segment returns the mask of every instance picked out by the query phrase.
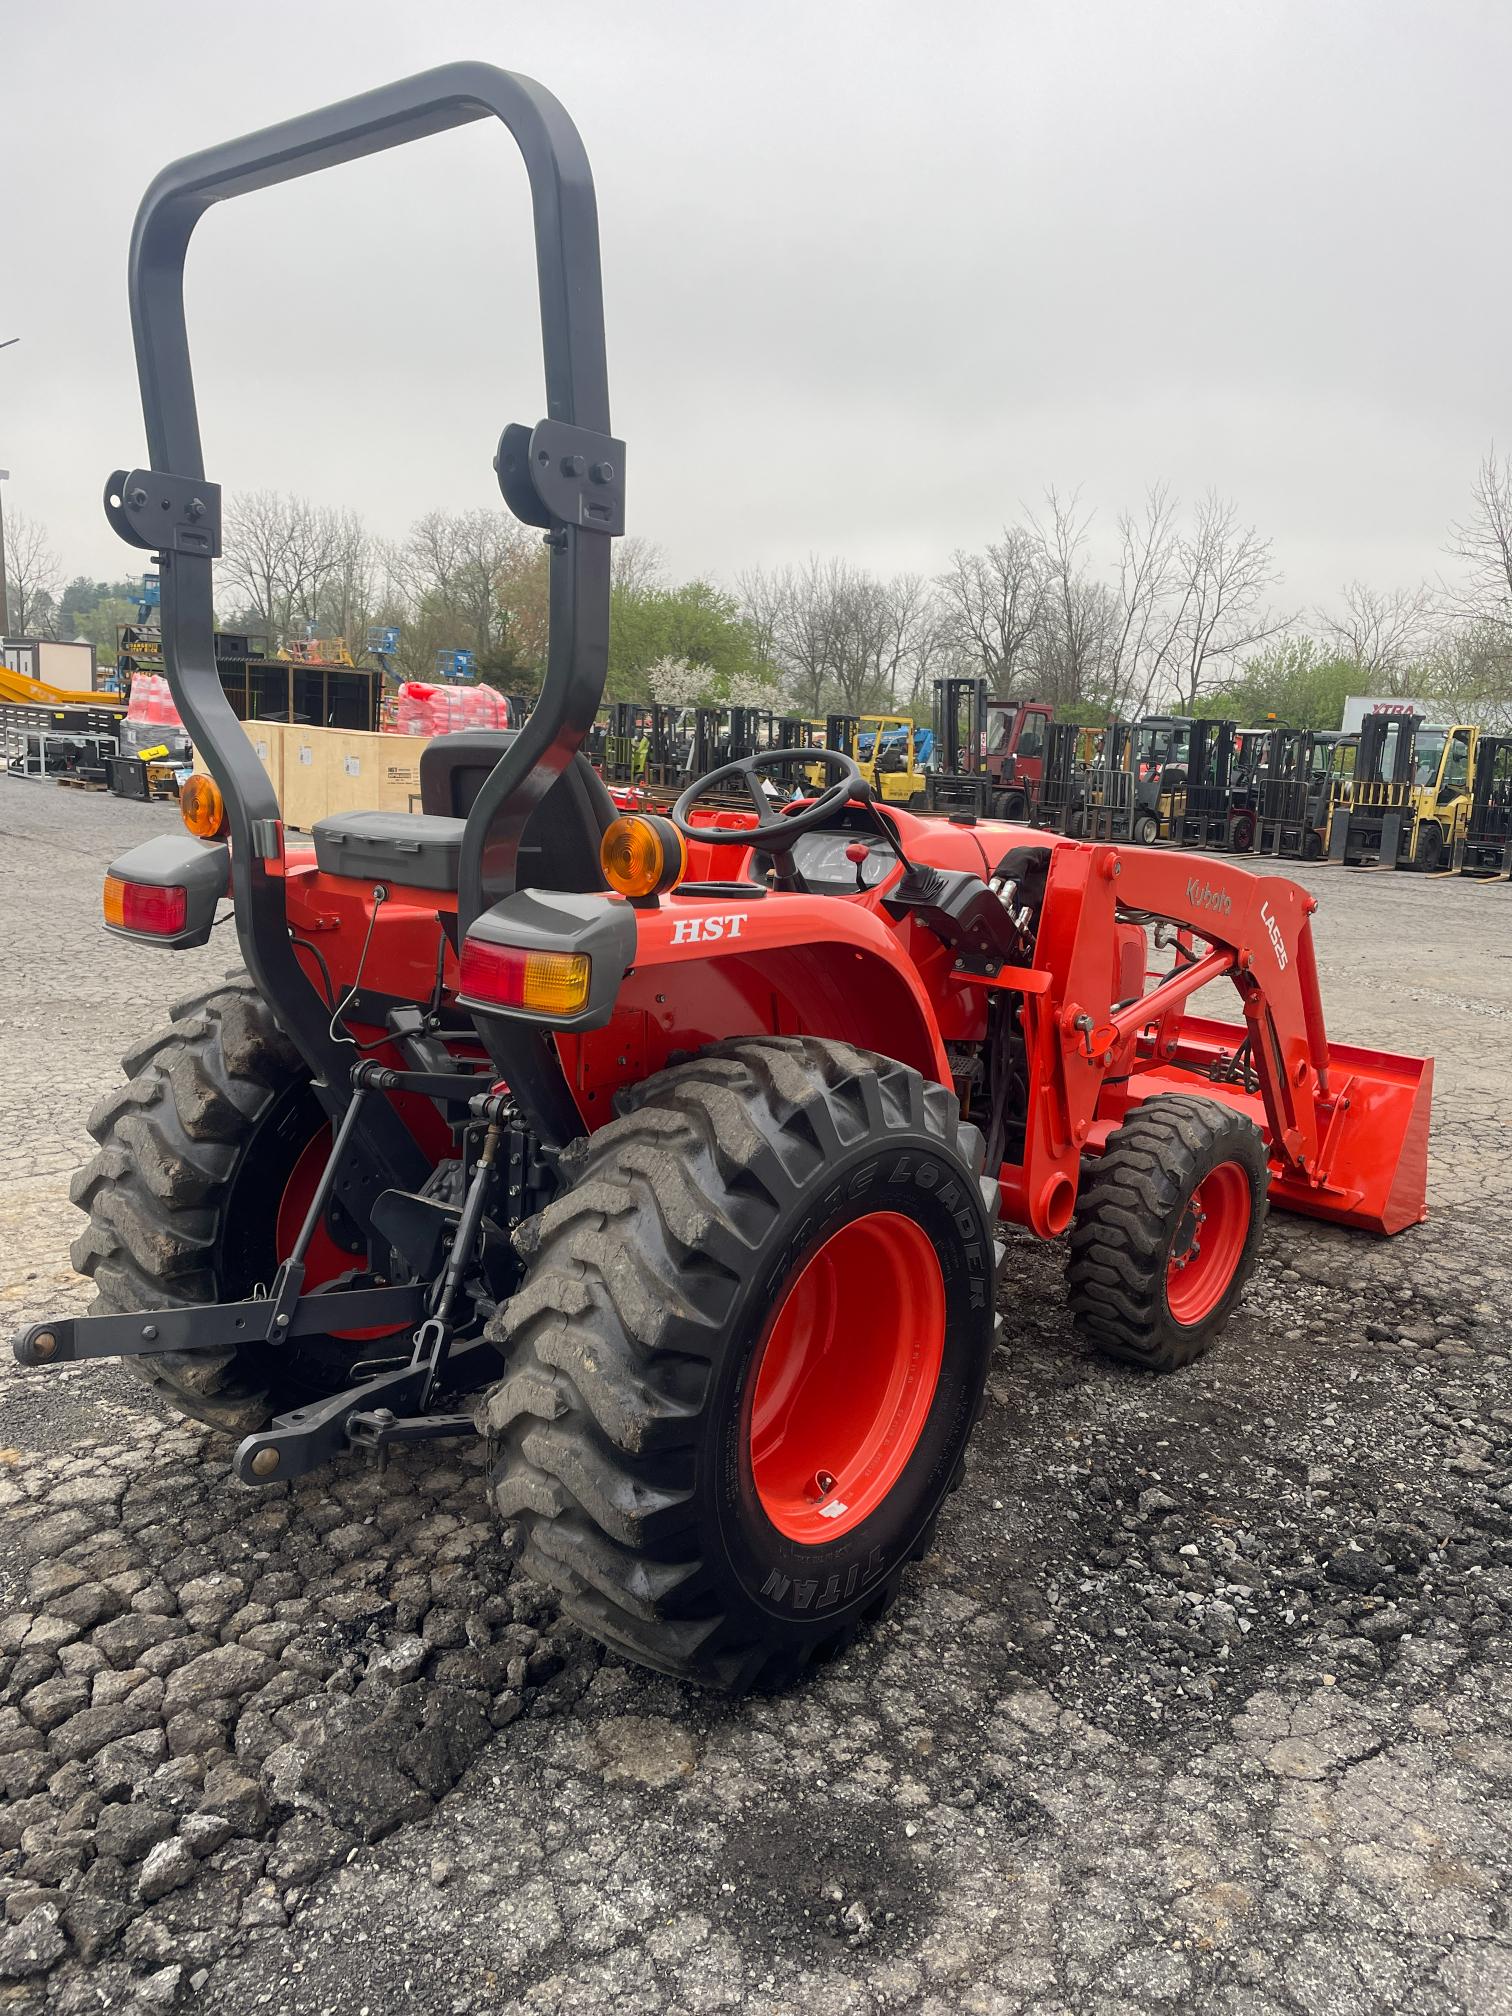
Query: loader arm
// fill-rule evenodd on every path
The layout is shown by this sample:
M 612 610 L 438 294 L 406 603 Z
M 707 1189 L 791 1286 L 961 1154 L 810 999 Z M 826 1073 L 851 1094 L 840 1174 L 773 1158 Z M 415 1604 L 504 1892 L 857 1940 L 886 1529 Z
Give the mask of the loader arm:
M 1318 901 L 1297 884 L 1223 862 L 1109 847 L 1059 847 L 1053 850 L 1033 967 L 979 983 L 1021 992 L 1032 1097 L 1022 1167 L 1002 1172 L 1006 1204 L 1046 1237 L 1064 1229 L 1073 1212 L 1082 1153 L 1097 1153 L 1129 1108 L 1160 1092 L 1199 1092 L 1247 1112 L 1264 1131 L 1271 1162 L 1273 1201 L 1312 1215 L 1390 1234 L 1426 1216 L 1426 1150 L 1432 1062 L 1328 1043 L 1310 922 Z M 1139 995 L 1117 1001 L 1110 947 L 1121 922 L 1166 920 L 1179 929 L 1172 968 Z M 1227 976 L 1239 995 L 1244 1022 L 1238 1026 L 1191 1015 L 1189 1001 L 1202 987 Z

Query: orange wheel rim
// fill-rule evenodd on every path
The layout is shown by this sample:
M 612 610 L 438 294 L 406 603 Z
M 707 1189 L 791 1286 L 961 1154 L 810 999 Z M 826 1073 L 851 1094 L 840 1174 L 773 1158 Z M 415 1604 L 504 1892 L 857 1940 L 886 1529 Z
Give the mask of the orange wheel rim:
M 853 1221 L 821 1242 L 789 1283 L 755 1358 L 747 1430 L 747 1455 L 757 1496 L 767 1519 L 788 1539 L 813 1546 L 830 1542 L 859 1525 L 881 1506 L 907 1467 L 929 1418 L 944 1356 L 945 1288 L 938 1257 L 928 1236 L 914 1220 L 894 1212 L 877 1212 Z
M 1214 1312 L 1233 1282 L 1246 1244 L 1251 1218 L 1251 1190 L 1245 1170 L 1235 1161 L 1219 1164 L 1192 1191 L 1174 1236 L 1167 1264 L 1166 1296 L 1171 1315 L 1178 1324 L 1190 1328 Z

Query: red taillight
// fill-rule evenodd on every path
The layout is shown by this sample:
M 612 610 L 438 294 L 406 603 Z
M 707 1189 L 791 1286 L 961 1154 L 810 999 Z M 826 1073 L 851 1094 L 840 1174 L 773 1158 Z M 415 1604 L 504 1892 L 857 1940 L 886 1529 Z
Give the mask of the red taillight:
M 107 876 L 104 887 L 104 915 L 107 926 L 152 935 L 172 936 L 184 930 L 187 922 L 187 891 L 184 887 L 141 884 L 127 881 L 115 876 Z
M 463 943 L 460 970 L 459 997 L 506 1007 L 519 1007 L 537 1015 L 572 1015 L 582 1010 L 588 1000 L 591 960 L 587 954 L 543 952 L 468 938 Z

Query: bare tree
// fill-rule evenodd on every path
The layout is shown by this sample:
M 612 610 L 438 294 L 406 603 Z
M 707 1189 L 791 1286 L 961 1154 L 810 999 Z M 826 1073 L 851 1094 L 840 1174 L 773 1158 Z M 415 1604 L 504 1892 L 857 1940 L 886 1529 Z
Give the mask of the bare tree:
M 612 541 L 611 561 L 613 586 L 632 594 L 639 594 L 660 584 L 666 573 L 663 551 L 655 542 L 640 536 L 632 535 Z
M 319 636 L 340 638 L 355 652 L 362 650 L 376 600 L 377 561 L 375 543 L 355 513 L 321 513 L 320 537 L 307 599 L 307 616 Z
M 261 491 L 234 497 L 226 510 L 220 578 L 237 592 L 247 616 L 279 644 L 333 622 L 343 639 L 365 614 L 370 595 L 374 551 L 358 517 L 277 492 Z
M 1315 622 L 1339 657 L 1357 663 L 1365 677 L 1366 690 L 1389 695 L 1405 692 L 1411 680 L 1411 668 L 1433 649 L 1434 603 L 1428 588 L 1380 592 L 1356 580 L 1343 589 L 1341 609 L 1318 608 L 1314 613 Z
M 272 636 L 282 637 L 281 619 L 287 619 L 283 586 L 287 573 L 286 553 L 289 541 L 287 500 L 279 493 L 262 491 L 232 497 L 227 503 L 223 529 L 223 553 L 219 566 L 219 586 L 234 588 L 249 617 Z
M 1211 667 L 1233 664 L 1239 655 L 1285 627 L 1287 617 L 1274 614 L 1264 604 L 1265 594 L 1281 578 L 1273 563 L 1272 542 L 1239 522 L 1236 506 L 1210 490 L 1199 503 L 1191 530 L 1181 538 L 1177 551 L 1180 610 L 1172 656 L 1176 671 L 1176 695 L 1186 711 L 1190 713 Z
M 1017 664 L 1041 625 L 1051 585 L 1045 543 L 1034 528 L 1005 527 L 1000 539 L 981 552 L 954 551 L 949 568 L 937 579 L 953 641 L 962 652 L 975 656 L 991 690 L 1005 692 L 1014 682 Z
M 847 713 L 876 711 L 891 707 L 896 679 L 922 584 L 918 576 L 908 577 L 901 589 L 849 564 L 837 562 L 828 573 L 827 584 L 831 597 L 832 664 L 831 695 Z
M 768 571 L 756 567 L 737 575 L 736 584 L 741 617 L 751 635 L 757 661 L 763 663 L 776 663 L 779 655 L 778 639 L 790 590 L 791 570 Z
M 895 574 L 886 585 L 890 634 L 887 653 L 888 701 L 893 708 L 916 718 L 932 705 L 931 680 L 955 648 L 949 613 L 943 598 L 929 580 L 913 572 Z
M 904 700 L 917 711 L 932 668 L 945 647 L 942 601 L 924 576 L 910 571 L 882 579 L 843 560 L 812 557 L 804 567 L 748 571 L 739 577 L 740 610 L 752 637 L 758 664 L 780 667 L 793 706 L 813 717 L 828 707 L 857 712 L 892 710 Z
M 838 560 L 823 561 L 812 555 L 802 569 L 785 568 L 773 576 L 743 576 L 742 589 L 747 609 L 753 607 L 753 594 L 759 598 L 772 655 L 787 672 L 797 705 L 805 714 L 816 715 L 823 709 L 826 691 L 837 678 L 846 565 Z
M 17 512 L 6 519 L 4 548 L 10 633 L 16 637 L 53 636 L 59 595 L 63 570 L 51 547 L 45 526 Z
M 1079 492 L 1063 498 L 1053 487 L 1047 494 L 1047 517 L 1030 520 L 1041 549 L 1045 586 L 1040 626 L 1032 642 L 1033 694 L 1060 707 L 1092 706 L 1117 711 L 1122 697 L 1119 654 L 1131 625 L 1126 605 L 1117 602 L 1106 584 L 1091 577 L 1084 552 L 1092 514 L 1078 515 Z
M 1472 489 L 1473 514 L 1466 522 L 1453 524 L 1447 551 L 1465 567 L 1463 578 L 1446 586 L 1446 594 L 1455 613 L 1474 625 L 1491 625 L 1512 634 L 1512 459 L 1498 459 L 1493 445 L 1481 462 Z
M 509 651 L 511 611 L 504 592 L 506 584 L 528 578 L 538 564 L 539 543 L 502 511 L 484 508 L 461 514 L 432 511 L 416 521 L 401 553 L 403 576 L 411 600 L 449 623 L 454 634 L 448 641 L 452 647 L 471 648 L 483 665 L 499 663 Z
M 1155 484 L 1148 489 L 1141 515 L 1123 512 L 1117 521 L 1118 539 L 1116 618 L 1110 641 L 1106 680 L 1111 700 L 1119 710 L 1135 716 L 1147 710 L 1153 695 L 1169 687 L 1179 660 L 1182 627 L 1188 616 L 1193 591 L 1190 573 L 1183 566 L 1183 543 L 1178 529 L 1177 504 L 1167 484 Z

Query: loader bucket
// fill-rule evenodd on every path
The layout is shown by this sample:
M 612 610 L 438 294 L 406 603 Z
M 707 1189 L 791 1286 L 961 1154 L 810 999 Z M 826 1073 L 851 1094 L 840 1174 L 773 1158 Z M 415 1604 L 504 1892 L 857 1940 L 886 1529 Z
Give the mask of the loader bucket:
M 1317 1159 L 1318 1183 L 1281 1165 L 1274 1148 L 1269 1196 L 1272 1206 L 1388 1236 L 1427 1217 L 1427 1154 L 1433 1071 L 1433 1061 L 1332 1042 L 1328 1043 L 1329 1089 L 1336 1102 L 1325 1118 Z M 1128 1090 L 1132 1101 L 1159 1093 L 1200 1091 L 1246 1113 L 1271 1139 L 1262 1097 L 1225 1082 L 1196 1088 L 1190 1072 L 1232 1055 L 1245 1032 L 1232 1024 L 1188 1015 L 1182 1023 L 1179 1069 L 1156 1065 L 1138 1074 Z
M 1290 1175 L 1277 1178 L 1270 1189 L 1273 1203 L 1327 1221 L 1390 1235 L 1422 1221 L 1427 1215 L 1428 1142 L 1434 1061 L 1329 1042 L 1329 1088 L 1338 1101 L 1321 1143 L 1319 1187 Z

